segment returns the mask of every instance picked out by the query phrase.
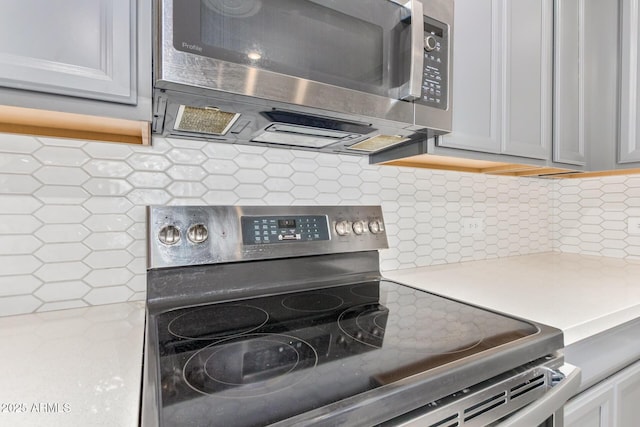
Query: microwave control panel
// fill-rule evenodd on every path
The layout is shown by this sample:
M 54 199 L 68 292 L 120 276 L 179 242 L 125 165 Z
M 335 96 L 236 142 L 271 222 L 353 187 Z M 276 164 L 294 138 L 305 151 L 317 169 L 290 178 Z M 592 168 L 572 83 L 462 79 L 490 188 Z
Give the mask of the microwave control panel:
M 425 15 L 424 20 L 424 54 L 422 86 L 422 92 L 420 100 L 416 100 L 418 103 L 445 110 L 448 108 L 449 48 L 448 26 Z

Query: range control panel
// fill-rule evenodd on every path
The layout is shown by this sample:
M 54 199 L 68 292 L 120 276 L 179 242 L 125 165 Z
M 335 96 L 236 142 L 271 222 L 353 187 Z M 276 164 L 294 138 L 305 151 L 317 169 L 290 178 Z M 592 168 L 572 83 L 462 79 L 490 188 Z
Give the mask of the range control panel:
M 148 268 L 156 268 L 295 257 L 365 251 L 383 249 L 388 247 L 381 207 L 377 206 L 150 206 L 147 210 L 148 242 Z
M 424 18 L 424 53 L 422 91 L 421 99 L 415 101 L 421 104 L 441 109 L 446 110 L 448 105 L 448 79 L 449 45 L 448 28 L 445 24 L 426 16 Z
M 313 215 L 309 216 L 278 216 L 256 217 L 241 217 L 242 226 L 243 244 L 268 244 L 288 242 L 328 240 L 330 239 L 328 228 L 328 220 L 326 216 L 320 216 Z

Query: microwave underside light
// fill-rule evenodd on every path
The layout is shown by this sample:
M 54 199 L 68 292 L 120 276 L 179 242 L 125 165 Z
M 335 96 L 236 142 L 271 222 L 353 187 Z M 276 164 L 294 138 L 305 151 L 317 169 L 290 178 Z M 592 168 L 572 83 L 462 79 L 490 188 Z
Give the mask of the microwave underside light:
M 198 133 L 216 135 L 225 135 L 231 128 L 240 116 L 240 113 L 226 112 L 214 107 L 194 107 L 182 105 L 179 108 L 174 127 L 175 130 Z
M 373 152 L 381 150 L 398 144 L 409 140 L 410 138 L 403 137 L 399 136 L 385 135 L 379 135 L 350 146 L 349 145 L 349 149 L 362 151 L 369 152 Z

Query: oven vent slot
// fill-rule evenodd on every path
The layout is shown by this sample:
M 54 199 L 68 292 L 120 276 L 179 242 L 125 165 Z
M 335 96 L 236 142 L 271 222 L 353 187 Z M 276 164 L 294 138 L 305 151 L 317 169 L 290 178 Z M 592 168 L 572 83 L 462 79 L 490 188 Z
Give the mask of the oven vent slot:
M 522 383 L 510 389 L 510 397 L 512 400 L 524 395 L 532 391 L 541 387 L 545 386 L 545 377 L 543 373 Z
M 457 422 L 458 416 L 457 412 L 456 414 L 450 416 L 434 424 L 429 425 L 428 427 L 458 427 L 459 425 L 458 420 Z
M 465 417 L 464 420 L 466 422 L 498 407 L 506 404 L 507 400 L 506 393 L 502 391 L 502 393 L 495 395 L 476 404 L 464 410 Z

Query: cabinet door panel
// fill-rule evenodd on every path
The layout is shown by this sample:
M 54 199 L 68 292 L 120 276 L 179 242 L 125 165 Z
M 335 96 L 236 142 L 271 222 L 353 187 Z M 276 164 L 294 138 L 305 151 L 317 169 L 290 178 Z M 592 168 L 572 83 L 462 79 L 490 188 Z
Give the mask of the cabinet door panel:
M 616 390 L 617 408 L 618 412 L 616 425 L 620 427 L 633 427 L 638 425 L 640 421 L 640 364 L 636 363 L 632 368 L 625 371 L 621 377 L 617 385 Z
M 549 157 L 551 133 L 551 85 L 552 2 L 548 0 L 521 0 L 516 2 L 506 0 L 504 4 L 505 39 L 503 55 L 506 73 L 505 77 L 503 102 L 505 110 L 503 114 L 504 125 L 503 153 L 526 157 L 545 159 Z
M 584 107 L 584 59 L 584 40 L 585 0 L 564 0 L 556 2 L 555 17 L 555 27 L 554 116 L 553 161 L 569 164 L 583 166 L 585 162 Z
M 440 145 L 449 147 L 496 153 L 500 153 L 499 120 L 499 106 L 500 86 L 499 81 L 500 65 L 499 61 L 500 43 L 500 2 L 496 0 L 455 0 L 455 30 L 453 50 L 453 132 L 441 138 Z
M 638 103 L 640 99 L 640 86 L 638 82 L 638 74 L 640 70 L 638 60 L 640 52 L 640 33 L 639 29 L 640 23 L 639 0 L 621 0 L 622 7 L 621 18 L 622 22 L 621 71 L 621 117 L 619 159 L 619 163 L 640 162 L 640 111 Z
M 62 2 L 45 2 L 38 0 L 5 1 L 0 18 L 0 86 L 132 104 L 136 103 L 135 33 L 136 15 L 135 0 L 66 0 Z M 15 34 L 25 34 L 25 28 L 29 28 L 32 36 L 19 38 Z
M 613 427 L 613 410 L 614 394 L 612 384 L 605 383 L 600 385 L 581 394 L 567 403 L 564 408 L 564 427 Z

